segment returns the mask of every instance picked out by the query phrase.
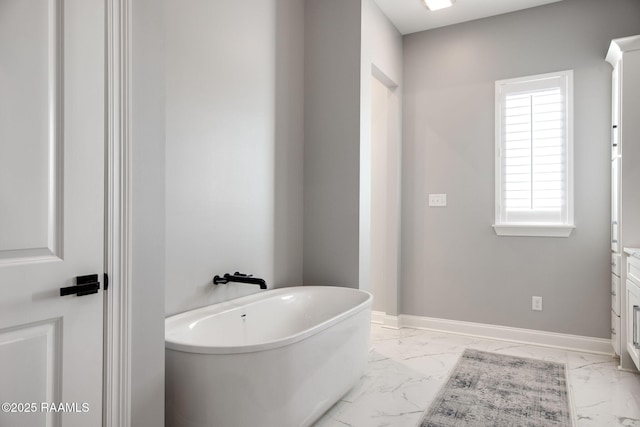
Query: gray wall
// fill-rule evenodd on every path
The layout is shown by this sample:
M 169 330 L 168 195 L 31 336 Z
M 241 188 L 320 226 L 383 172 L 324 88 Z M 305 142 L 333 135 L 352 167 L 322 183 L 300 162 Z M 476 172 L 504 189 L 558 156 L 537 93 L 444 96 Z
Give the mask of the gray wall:
M 359 244 L 359 172 L 360 140 L 360 0 L 306 0 L 305 5 L 305 23 L 304 138 L 304 285 L 335 285 L 358 288 Z
M 554 4 L 406 36 L 404 42 L 402 285 L 402 313 L 604 338 L 609 337 L 610 311 L 609 227 L 610 163 L 609 143 L 611 67 L 603 61 L 611 38 L 640 33 L 640 2 L 633 0 L 566 0 Z M 568 238 L 497 237 L 491 226 L 494 221 L 494 80 L 562 70 L 574 69 L 575 135 L 574 143 L 575 197 L 575 232 Z M 427 206 L 427 193 L 448 193 L 448 207 L 435 209 Z M 531 311 L 532 295 L 544 297 L 544 311 Z
M 274 214 L 274 283 L 275 287 L 303 285 L 303 159 L 304 137 L 304 0 L 276 0 L 275 69 L 275 124 L 274 195 L 275 199 Z
M 132 304 L 131 425 L 138 427 L 155 427 L 164 425 L 164 317 L 165 279 L 163 266 L 165 261 L 165 215 L 164 210 L 165 196 L 164 185 L 165 163 L 164 118 L 164 36 L 162 3 L 155 0 L 133 0 L 132 5 L 133 32 L 132 37 L 132 171 Z
M 233 283 L 214 287 L 211 281 L 214 274 L 239 271 L 265 278 L 270 287 L 302 284 L 302 225 L 303 19 L 303 0 L 251 0 L 247 2 L 194 0 L 186 7 L 183 1 L 166 0 L 166 195 L 166 315 L 259 291 L 257 286 Z
M 255 1 L 254 13 L 247 15 L 247 4 L 240 6 L 232 2 L 192 2 L 188 8 L 176 1 L 136 0 L 132 2 L 133 35 L 132 70 L 133 209 L 132 334 L 132 426 L 162 426 L 164 422 L 164 316 L 258 290 L 252 287 L 212 289 L 211 275 L 237 269 L 263 274 L 271 287 L 302 284 L 303 7 L 302 0 Z M 241 22 L 246 26 L 240 34 L 237 30 Z

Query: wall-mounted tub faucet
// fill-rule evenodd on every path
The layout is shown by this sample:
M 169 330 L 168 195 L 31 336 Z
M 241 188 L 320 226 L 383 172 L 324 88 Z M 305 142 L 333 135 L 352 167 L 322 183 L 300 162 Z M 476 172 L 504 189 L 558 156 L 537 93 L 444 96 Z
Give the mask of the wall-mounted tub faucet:
M 230 282 L 236 282 L 252 284 L 259 285 L 261 289 L 267 289 L 266 280 L 259 278 L 254 278 L 253 275 L 236 272 L 233 274 L 225 273 L 222 277 L 216 274 L 213 279 L 213 284 L 217 285 L 220 284 L 224 284 Z

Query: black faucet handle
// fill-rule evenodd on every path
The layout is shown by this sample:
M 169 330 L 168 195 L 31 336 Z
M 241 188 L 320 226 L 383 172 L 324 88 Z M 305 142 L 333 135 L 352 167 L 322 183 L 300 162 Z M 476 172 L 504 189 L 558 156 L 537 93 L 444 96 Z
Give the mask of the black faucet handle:
M 247 277 L 251 277 L 254 275 L 250 274 L 246 274 L 242 273 L 236 271 L 234 274 L 236 276 Z
M 213 279 L 213 282 L 215 285 L 220 284 L 224 284 L 228 283 L 229 280 L 225 277 L 222 277 L 218 275 L 215 275 Z

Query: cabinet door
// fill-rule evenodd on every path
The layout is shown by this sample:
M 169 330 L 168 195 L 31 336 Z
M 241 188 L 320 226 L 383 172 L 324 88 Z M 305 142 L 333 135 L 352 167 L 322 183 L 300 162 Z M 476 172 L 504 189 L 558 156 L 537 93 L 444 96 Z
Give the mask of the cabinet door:
M 620 317 L 615 314 L 612 310 L 611 313 L 611 336 L 612 344 L 614 351 L 615 355 L 620 355 L 620 348 L 621 342 L 619 330 L 620 330 Z
M 619 316 L 621 312 L 621 302 L 620 304 L 621 299 L 620 288 L 621 290 L 620 282 L 620 278 L 614 274 L 612 274 L 611 289 L 611 309 Z
M 637 368 L 640 369 L 640 289 L 631 281 L 627 280 L 626 284 L 627 292 L 627 349 Z
M 621 273 L 621 254 L 619 253 L 613 253 L 611 256 L 611 265 L 612 273 L 619 277 L 620 277 Z
M 620 252 L 619 237 L 620 213 L 620 157 L 617 157 L 612 160 L 612 166 L 611 170 L 612 176 L 611 205 L 611 250 L 614 252 Z
M 627 279 L 635 283 L 636 286 L 640 287 L 640 259 L 631 256 L 627 258 Z
M 620 154 L 620 141 L 619 134 L 620 136 L 619 127 L 620 123 L 619 114 L 620 96 L 619 73 L 619 64 L 614 69 L 612 75 L 612 123 L 611 138 L 612 160 Z

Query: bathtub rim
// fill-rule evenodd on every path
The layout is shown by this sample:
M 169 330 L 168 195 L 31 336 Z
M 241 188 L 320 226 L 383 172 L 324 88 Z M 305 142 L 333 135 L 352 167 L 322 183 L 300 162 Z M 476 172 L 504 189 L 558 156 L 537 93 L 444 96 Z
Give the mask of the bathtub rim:
M 319 333 L 340 322 L 348 319 L 365 310 L 371 310 L 373 295 L 367 291 L 358 289 L 335 286 L 296 286 L 271 289 L 223 302 L 208 305 L 165 317 L 165 351 L 175 351 L 184 353 L 197 354 L 223 355 L 253 353 L 270 350 L 294 344 Z M 266 298 L 268 293 L 270 297 L 275 297 L 279 294 L 287 293 L 294 289 L 300 290 L 305 288 L 338 289 L 342 292 L 358 292 L 366 295 L 366 299 L 362 302 L 337 315 L 300 332 L 274 340 L 241 346 L 206 346 L 176 342 L 167 339 L 166 334 L 170 320 L 175 322 L 199 312 L 215 311 L 211 314 L 220 314 L 254 304 Z

